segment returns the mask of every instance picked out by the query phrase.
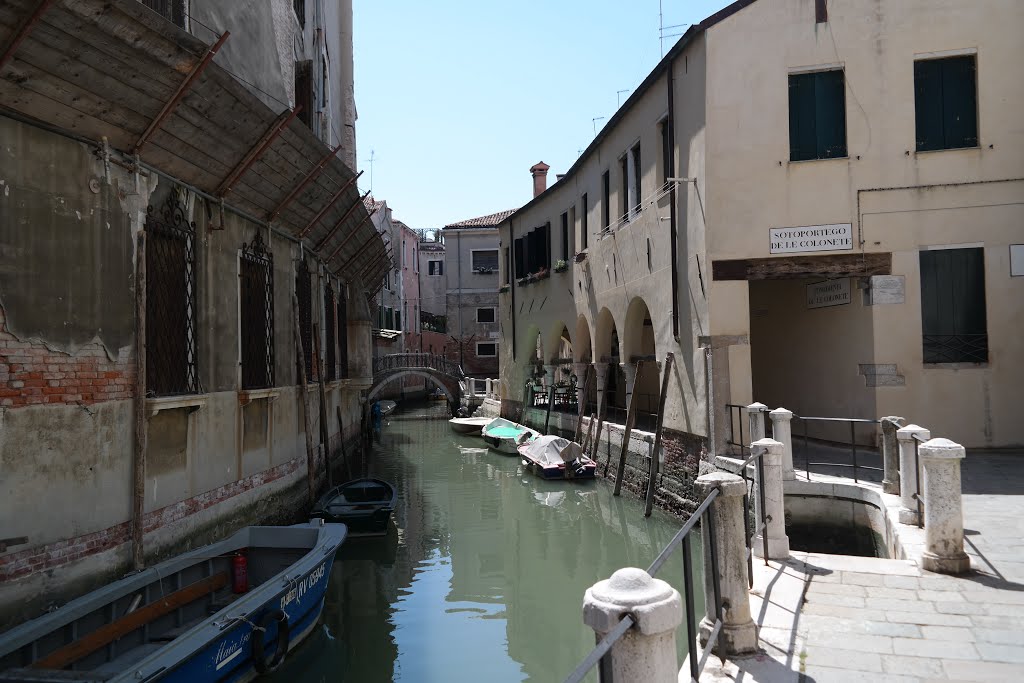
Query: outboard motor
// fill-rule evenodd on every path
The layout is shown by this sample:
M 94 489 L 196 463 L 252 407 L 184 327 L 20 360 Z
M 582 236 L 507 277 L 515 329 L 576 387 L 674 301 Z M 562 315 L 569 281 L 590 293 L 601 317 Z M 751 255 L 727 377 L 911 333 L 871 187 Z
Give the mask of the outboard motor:
M 567 464 L 567 468 L 573 472 L 575 476 L 584 476 L 586 473 L 586 467 L 584 463 L 581 458 L 575 458 L 572 462 Z

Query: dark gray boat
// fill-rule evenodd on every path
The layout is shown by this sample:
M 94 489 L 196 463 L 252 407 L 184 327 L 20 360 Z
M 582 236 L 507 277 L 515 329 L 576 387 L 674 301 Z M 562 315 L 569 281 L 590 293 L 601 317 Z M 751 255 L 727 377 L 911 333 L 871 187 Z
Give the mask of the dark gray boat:
M 321 518 L 328 522 L 346 524 L 352 537 L 363 536 L 381 536 L 386 534 L 390 518 L 397 501 L 397 492 L 394 486 L 383 480 L 371 478 L 363 478 L 350 481 L 335 487 L 322 496 L 309 515 L 315 518 Z

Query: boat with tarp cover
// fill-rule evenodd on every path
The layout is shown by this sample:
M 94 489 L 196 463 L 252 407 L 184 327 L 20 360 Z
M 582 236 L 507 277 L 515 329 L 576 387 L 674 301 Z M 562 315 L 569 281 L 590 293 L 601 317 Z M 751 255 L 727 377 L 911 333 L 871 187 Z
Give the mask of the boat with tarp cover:
M 577 443 L 554 435 L 544 435 L 520 445 L 517 450 L 523 458 L 523 463 L 526 469 L 545 479 L 594 479 L 596 471 L 596 463 L 583 454 L 582 447 Z
M 538 432 L 526 426 L 501 418 L 495 418 L 482 428 L 482 436 L 489 446 L 498 451 L 514 455 L 519 444 L 533 439 L 539 436 Z

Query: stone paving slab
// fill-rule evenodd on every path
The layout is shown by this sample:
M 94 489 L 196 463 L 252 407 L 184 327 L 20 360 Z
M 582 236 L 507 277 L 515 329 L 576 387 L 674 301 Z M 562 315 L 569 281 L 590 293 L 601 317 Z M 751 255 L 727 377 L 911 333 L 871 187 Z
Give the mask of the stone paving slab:
M 751 611 L 760 628 L 761 654 L 725 663 L 711 655 L 701 680 L 794 683 L 861 681 L 915 683 L 946 681 L 990 682 L 999 681 L 1024 682 L 1024 454 L 967 453 L 963 472 L 965 551 L 971 556 L 972 572 L 959 578 L 923 571 L 911 552 L 908 560 L 888 560 L 794 552 L 785 562 L 755 562 Z M 901 526 L 911 540 L 903 546 L 916 551 L 918 528 Z M 851 481 L 821 473 L 811 476 L 826 485 Z

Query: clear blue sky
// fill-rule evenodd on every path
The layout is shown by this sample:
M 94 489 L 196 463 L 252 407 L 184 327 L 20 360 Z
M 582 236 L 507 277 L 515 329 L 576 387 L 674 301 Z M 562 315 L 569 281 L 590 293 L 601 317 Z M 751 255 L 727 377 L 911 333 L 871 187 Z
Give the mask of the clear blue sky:
M 661 59 L 658 0 L 521 0 L 517 2 L 486 2 L 463 0 L 354 0 L 354 47 L 358 158 L 363 192 L 371 188 L 369 156 L 374 155 L 372 186 L 374 197 L 386 200 L 397 218 L 416 229 L 434 229 L 453 222 L 521 206 L 533 196 L 529 167 L 542 160 L 551 166 L 549 181 L 569 168 L 594 137 L 592 118 L 606 117 L 596 123 L 599 129 Z M 696 23 L 728 4 L 730 0 L 662 0 L 663 25 Z M 665 39 L 666 51 L 678 38 Z M 684 28 L 667 29 L 665 34 L 680 33 Z

